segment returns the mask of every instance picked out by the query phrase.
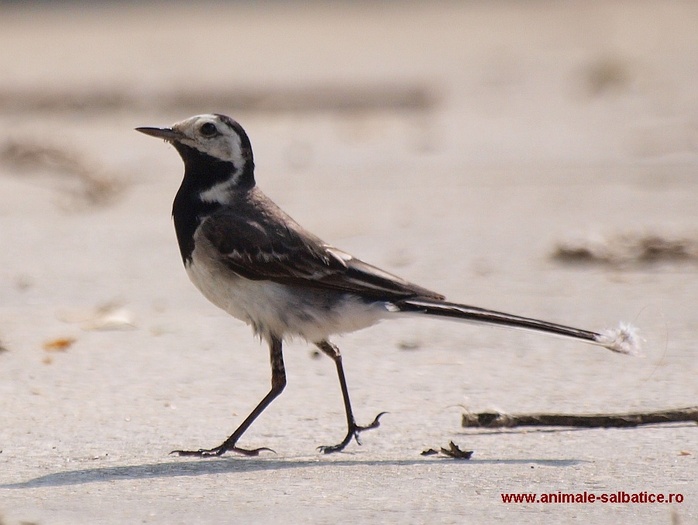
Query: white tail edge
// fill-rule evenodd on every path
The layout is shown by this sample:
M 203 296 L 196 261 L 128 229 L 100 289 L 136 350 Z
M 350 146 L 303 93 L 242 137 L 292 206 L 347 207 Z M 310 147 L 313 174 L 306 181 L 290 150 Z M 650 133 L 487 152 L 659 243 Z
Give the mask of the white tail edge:
M 629 324 L 621 322 L 617 328 L 608 329 L 601 332 L 596 339 L 597 343 L 606 348 L 614 352 L 631 355 L 637 355 L 640 353 L 641 339 L 638 335 L 638 329 Z

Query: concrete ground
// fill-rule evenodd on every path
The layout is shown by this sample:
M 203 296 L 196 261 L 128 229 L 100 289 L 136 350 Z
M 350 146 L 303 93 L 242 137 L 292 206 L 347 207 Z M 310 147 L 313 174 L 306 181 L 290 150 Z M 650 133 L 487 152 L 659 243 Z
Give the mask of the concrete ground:
M 698 523 L 698 429 L 695 424 L 588 430 L 543 429 L 477 430 L 460 428 L 461 412 L 494 408 L 509 412 L 625 412 L 697 405 L 698 147 L 698 5 L 694 2 L 540 2 L 401 3 L 225 3 L 114 5 L 23 3 L 0 5 L 0 496 L 0 523 L 55 525 L 82 523 L 493 523 Z M 333 365 L 299 340 L 285 346 L 289 387 L 245 435 L 240 446 L 273 448 L 256 459 L 233 455 L 207 460 L 169 456 L 171 449 L 217 446 L 269 389 L 268 353 L 244 326 L 206 302 L 188 281 L 180 262 L 169 210 L 183 169 L 173 148 L 133 132 L 135 126 L 170 124 L 191 115 L 213 111 L 229 114 L 241 122 L 253 141 L 259 186 L 302 224 L 339 247 L 457 301 L 593 329 L 604 329 L 624 319 L 640 327 L 645 343 L 642 357 L 630 357 L 541 335 L 410 318 L 338 338 L 359 423 L 387 410 L 381 426 L 338 455 L 320 456 L 315 447 L 336 442 L 345 434 L 341 399 Z M 680 504 L 504 504 L 503 493 L 618 493 L 681 494 Z M 469 461 L 419 455 L 452 442 L 475 452 Z M 553 258 L 556 249 L 573 243 L 586 247 L 586 263 Z

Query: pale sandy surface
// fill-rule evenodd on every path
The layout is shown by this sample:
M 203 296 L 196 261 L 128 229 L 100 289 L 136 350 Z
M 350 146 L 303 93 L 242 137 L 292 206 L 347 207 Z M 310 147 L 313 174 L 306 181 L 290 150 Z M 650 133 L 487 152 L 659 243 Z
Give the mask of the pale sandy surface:
M 475 410 L 591 412 L 645 410 L 695 405 L 698 397 L 698 267 L 694 261 L 573 267 L 550 259 L 555 243 L 579 236 L 651 233 L 695 240 L 698 235 L 698 3 L 657 2 L 484 2 L 305 7 L 283 2 L 264 8 L 232 6 L 97 8 L 0 7 L 0 341 L 7 350 L 0 355 L 0 519 L 4 523 L 362 523 L 698 523 L 698 429 L 695 424 L 623 430 L 485 432 L 460 429 L 461 404 Z M 299 341 L 286 346 L 289 387 L 247 434 L 241 446 L 269 446 L 278 452 L 258 458 L 186 459 L 167 456 L 173 448 L 218 445 L 268 389 L 267 353 L 244 326 L 207 304 L 185 277 L 168 213 L 183 167 L 171 147 L 131 131 L 134 126 L 167 124 L 209 110 L 238 117 L 253 139 L 261 187 L 300 222 L 334 244 L 459 301 L 596 329 L 627 320 L 640 326 L 647 341 L 642 359 L 541 336 L 427 320 L 398 321 L 339 338 L 359 421 L 387 409 L 383 426 L 340 455 L 320 456 L 314 448 L 343 436 L 343 414 L 333 366 Z M 683 493 L 681 505 L 503 505 L 500 492 L 619 492 Z M 96 330 L 104 304 L 119 304 L 135 325 L 129 330 Z M 419 456 L 424 448 L 444 446 L 451 440 L 475 452 L 471 462 Z M 48 352 L 43 345 L 58 338 L 76 339 L 65 352 Z M 32 147 L 55 148 L 42 156 Z

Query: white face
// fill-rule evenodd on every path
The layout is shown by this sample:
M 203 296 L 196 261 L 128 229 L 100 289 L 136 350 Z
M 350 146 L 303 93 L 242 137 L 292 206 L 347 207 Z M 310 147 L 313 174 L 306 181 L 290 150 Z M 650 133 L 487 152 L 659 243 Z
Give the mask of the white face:
M 191 117 L 173 125 L 172 129 L 182 135 L 178 141 L 185 145 L 192 147 L 211 156 L 221 160 L 231 162 L 238 168 L 244 164 L 249 156 L 249 152 L 243 152 L 240 135 L 217 116 L 212 114 L 205 114 Z

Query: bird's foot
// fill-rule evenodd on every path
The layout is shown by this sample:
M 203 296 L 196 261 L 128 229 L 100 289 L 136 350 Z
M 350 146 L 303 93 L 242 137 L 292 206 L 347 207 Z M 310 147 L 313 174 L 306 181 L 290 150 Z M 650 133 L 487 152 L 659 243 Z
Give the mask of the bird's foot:
M 212 449 L 201 449 L 193 451 L 185 450 L 175 450 L 170 453 L 182 457 L 199 457 L 203 458 L 214 457 L 218 457 L 229 451 L 234 452 L 251 457 L 258 456 L 261 451 L 268 451 L 274 453 L 276 452 L 268 447 L 262 447 L 255 449 L 246 449 L 235 446 L 226 446 L 224 444 Z
M 380 418 L 388 412 L 380 412 L 369 425 L 364 426 L 360 426 L 353 422 L 349 425 L 348 432 L 343 441 L 338 444 L 330 446 L 319 446 L 318 450 L 323 453 L 328 454 L 341 451 L 350 443 L 352 439 L 355 439 L 358 445 L 361 445 L 359 437 L 360 432 L 367 430 L 378 428 L 380 425 Z

